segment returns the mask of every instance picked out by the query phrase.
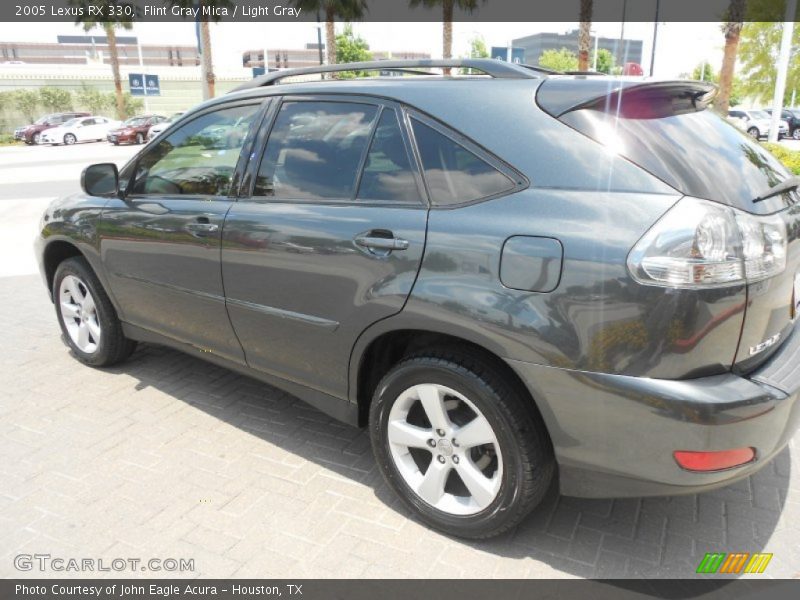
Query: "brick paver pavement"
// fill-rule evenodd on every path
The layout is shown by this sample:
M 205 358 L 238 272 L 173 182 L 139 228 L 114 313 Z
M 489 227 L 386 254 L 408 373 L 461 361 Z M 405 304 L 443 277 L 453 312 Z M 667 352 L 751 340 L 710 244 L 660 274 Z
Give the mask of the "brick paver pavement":
M 127 363 L 112 370 L 91 370 L 72 359 L 61 342 L 54 314 L 37 276 L 0 278 L 0 326 L 3 330 L 0 405 L 0 577 L 20 576 L 12 561 L 17 554 L 45 553 L 59 557 L 124 558 L 194 558 L 196 576 L 372 577 L 689 577 L 706 551 L 762 551 L 775 553 L 766 576 L 800 577 L 800 499 L 798 438 L 771 464 L 751 478 L 727 488 L 700 495 L 671 498 L 608 500 L 581 500 L 550 495 L 540 510 L 513 532 L 486 543 L 467 543 L 432 532 L 411 519 L 379 477 L 364 433 L 338 423 L 280 391 L 174 351 L 145 344 Z M 153 575 L 127 571 L 115 575 Z

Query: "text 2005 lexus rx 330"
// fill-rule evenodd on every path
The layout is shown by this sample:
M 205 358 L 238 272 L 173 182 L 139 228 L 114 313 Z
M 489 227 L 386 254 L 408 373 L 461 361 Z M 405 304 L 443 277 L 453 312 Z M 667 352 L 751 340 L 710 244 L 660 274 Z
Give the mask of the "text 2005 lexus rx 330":
M 138 340 L 166 344 L 278 386 L 346 423 L 369 428 L 377 464 L 390 485 L 424 523 L 468 539 L 493 536 L 520 522 L 555 481 L 564 495 L 614 497 L 693 493 L 744 478 L 772 459 L 790 440 L 800 414 L 800 211 L 798 183 L 767 151 L 710 110 L 714 87 L 698 82 L 556 75 L 505 62 L 477 61 L 390 61 L 356 65 L 360 70 L 415 70 L 415 75 L 289 83 L 297 71 L 269 74 L 185 114 L 118 171 L 112 163 L 89 166 L 82 175 L 83 192 L 55 202 L 46 210 L 37 244 L 41 270 L 67 344 L 78 361 L 100 368 L 128 358 Z M 472 76 L 419 75 L 423 67 L 472 67 Z

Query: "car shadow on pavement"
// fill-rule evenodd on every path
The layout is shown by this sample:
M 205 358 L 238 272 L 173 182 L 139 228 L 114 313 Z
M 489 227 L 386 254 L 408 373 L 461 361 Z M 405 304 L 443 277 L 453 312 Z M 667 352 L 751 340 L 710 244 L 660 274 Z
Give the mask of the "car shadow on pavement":
M 705 553 L 760 552 L 770 543 L 767 552 L 777 552 L 770 566 L 771 576 L 791 576 L 797 569 L 795 556 L 787 556 L 793 544 L 791 530 L 772 539 L 785 504 L 790 483 L 791 457 L 787 447 L 768 465 L 750 477 L 729 486 L 701 494 L 671 497 L 594 500 L 559 496 L 554 485 L 540 506 L 517 529 L 489 541 L 475 542 L 452 539 L 449 543 L 464 545 L 476 551 L 514 559 L 521 570 L 508 576 L 549 576 L 540 568 L 521 568 L 532 559 L 550 567 L 552 576 L 567 575 L 591 578 L 693 578 Z M 141 344 L 129 361 L 109 371 L 138 378 L 137 390 L 152 387 L 251 434 L 268 444 L 371 488 L 381 504 L 404 517 L 413 518 L 383 481 L 373 461 L 367 433 L 340 423 L 276 388 L 176 351 L 151 344 Z M 779 552 L 786 547 L 785 567 L 780 568 Z

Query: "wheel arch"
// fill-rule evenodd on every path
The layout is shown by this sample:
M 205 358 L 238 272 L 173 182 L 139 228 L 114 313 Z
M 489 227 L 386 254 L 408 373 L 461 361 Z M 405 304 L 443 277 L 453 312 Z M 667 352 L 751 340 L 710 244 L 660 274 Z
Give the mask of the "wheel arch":
M 87 259 L 86 255 L 73 242 L 62 239 L 57 239 L 48 243 L 43 252 L 43 265 L 46 283 L 51 296 L 53 292 L 53 283 L 56 271 L 59 265 L 66 259 L 78 256 Z
M 487 362 L 528 401 L 541 419 L 541 411 L 535 399 L 514 369 L 497 353 L 478 341 L 450 333 L 430 329 L 404 328 L 397 328 L 377 332 L 367 340 L 360 339 L 356 351 L 351 358 L 350 389 L 350 399 L 358 404 L 358 426 L 365 426 L 368 421 L 369 409 L 375 389 L 382 378 L 395 364 L 410 354 L 426 348 L 448 348 L 480 359 Z

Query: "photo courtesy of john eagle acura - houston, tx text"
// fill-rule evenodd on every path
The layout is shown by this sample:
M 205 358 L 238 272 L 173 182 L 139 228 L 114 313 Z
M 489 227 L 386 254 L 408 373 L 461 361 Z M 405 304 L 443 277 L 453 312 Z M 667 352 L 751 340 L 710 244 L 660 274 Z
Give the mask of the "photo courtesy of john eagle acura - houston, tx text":
M 762 469 L 788 444 L 800 420 L 800 204 L 800 181 L 757 141 L 709 110 L 716 88 L 707 82 L 555 74 L 545 69 L 488 59 L 392 60 L 269 72 L 183 114 L 124 165 L 94 164 L 82 171 L 82 192 L 52 202 L 42 217 L 35 253 L 64 338 L 76 360 L 94 368 L 120 364 L 140 342 L 164 344 L 270 383 L 350 425 L 368 428 L 375 459 L 384 478 L 414 515 L 431 527 L 464 538 L 488 538 L 508 530 L 534 511 L 552 485 L 567 497 L 612 498 L 689 494 L 727 485 Z M 333 71 L 396 72 L 404 76 L 290 82 L 290 76 Z M 459 77 L 420 73 L 428 68 L 472 69 Z

